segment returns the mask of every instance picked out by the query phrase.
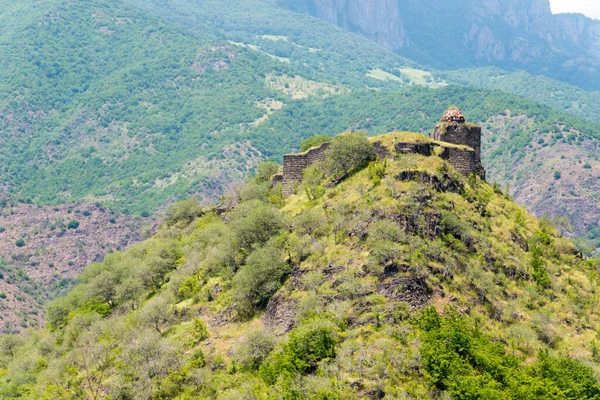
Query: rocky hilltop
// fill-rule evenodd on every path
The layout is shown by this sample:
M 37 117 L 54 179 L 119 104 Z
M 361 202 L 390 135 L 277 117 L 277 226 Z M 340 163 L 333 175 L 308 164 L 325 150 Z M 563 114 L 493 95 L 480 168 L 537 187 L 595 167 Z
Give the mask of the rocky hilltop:
M 600 81 L 597 77 L 600 64 L 600 51 L 596 45 L 600 37 L 600 22 L 578 14 L 552 15 L 549 0 L 458 0 L 454 1 L 436 0 L 425 2 L 414 0 L 358 0 L 348 1 L 326 0 L 305 0 L 297 1 L 283 0 L 284 4 L 297 11 L 308 13 L 369 38 L 400 54 L 438 68 L 462 68 L 472 66 L 494 65 L 509 69 L 520 68 L 552 77 L 590 89 L 600 89 Z
M 0 398 L 90 398 L 99 397 L 131 399 L 380 399 L 596 399 L 600 396 L 598 331 L 600 327 L 597 263 L 582 258 L 575 247 L 546 220 L 535 220 L 498 189 L 475 176 L 459 174 L 443 156 L 443 147 L 426 156 L 415 150 L 432 140 L 418 133 L 394 132 L 369 139 L 360 133 L 350 132 L 334 137 L 323 160 L 310 166 L 295 194 L 283 198 L 281 185 L 271 180 L 279 165 L 264 163 L 239 191 L 228 211 L 205 214 L 188 201 L 174 206 L 169 220 L 154 237 L 86 268 L 77 287 L 50 305 L 47 316 L 49 329 L 26 336 L 0 337 Z M 441 122 L 461 124 L 460 119 Z

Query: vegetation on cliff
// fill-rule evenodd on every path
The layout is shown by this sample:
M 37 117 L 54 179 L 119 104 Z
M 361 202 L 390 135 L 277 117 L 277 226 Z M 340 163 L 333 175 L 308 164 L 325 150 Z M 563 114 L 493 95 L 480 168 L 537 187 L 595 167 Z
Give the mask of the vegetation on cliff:
M 269 166 L 224 201 L 234 207 L 228 212 L 207 213 L 194 200 L 174 206 L 170 219 L 154 237 L 127 250 L 109 255 L 104 262 L 90 265 L 80 277 L 80 285 L 48 307 L 48 330 L 0 338 L 0 398 L 56 398 L 343 399 L 352 398 L 477 399 L 600 399 L 600 387 L 594 374 L 599 370 L 598 264 L 582 258 L 573 243 L 562 236 L 547 220 L 535 220 L 497 188 L 477 179 L 462 177 L 440 158 L 405 155 L 360 166 L 344 165 L 350 175 L 336 186 L 327 185 L 330 176 L 325 173 L 312 200 L 301 187 L 297 194 L 283 200 L 280 187 L 271 187 L 268 178 L 277 170 Z M 390 146 L 404 135 L 397 132 L 381 139 Z M 343 157 L 343 139 L 335 139 L 336 156 Z

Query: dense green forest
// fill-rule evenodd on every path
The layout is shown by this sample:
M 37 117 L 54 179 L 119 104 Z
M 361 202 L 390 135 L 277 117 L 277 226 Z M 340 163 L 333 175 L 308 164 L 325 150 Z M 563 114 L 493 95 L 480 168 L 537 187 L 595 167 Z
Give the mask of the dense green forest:
M 284 200 L 280 188 L 269 183 L 278 166 L 264 163 L 239 191 L 227 197 L 231 210 L 219 216 L 204 209 L 194 197 L 173 206 L 164 225 L 153 238 L 86 268 L 74 290 L 48 307 L 48 329 L 21 336 L 0 337 L 0 398 L 241 399 L 451 399 L 600 399 L 598 372 L 598 264 L 581 258 L 573 243 L 561 236 L 548 220 L 535 220 L 499 189 L 478 179 L 462 177 L 438 157 L 403 155 L 386 161 L 374 159 L 373 145 L 359 132 L 335 137 L 326 162 L 310 168 L 296 194 Z M 389 147 L 406 136 L 398 132 L 377 139 Z M 338 185 L 326 188 L 331 176 L 350 175 Z
M 452 71 L 443 73 L 444 78 L 456 83 L 472 86 L 483 87 L 500 90 L 526 97 L 535 101 L 580 117 L 595 120 L 600 119 L 600 92 L 587 91 L 540 75 L 533 75 L 524 71 L 510 72 L 490 67 Z
M 427 70 L 364 39 L 316 19 L 289 11 L 262 0 L 203 2 L 202 7 L 189 0 L 166 2 L 123 0 L 117 2 L 52 0 L 13 4 L 4 0 L 0 17 L 0 45 L 6 50 L 0 62 L 0 161 L 0 185 L 20 200 L 54 204 L 81 200 L 101 203 L 123 212 L 147 215 L 173 200 L 200 193 L 204 202 L 212 202 L 251 172 L 261 160 L 280 161 L 284 153 L 294 150 L 301 139 L 317 134 L 332 135 L 348 129 L 364 129 L 372 135 L 396 129 L 429 132 L 444 109 L 453 104 L 461 106 L 470 119 L 486 127 L 486 163 L 491 179 L 512 187 L 527 185 L 515 168 L 530 170 L 544 160 L 533 161 L 526 156 L 541 138 L 547 147 L 567 144 L 573 157 L 596 173 L 593 156 L 599 125 L 551 108 L 593 117 L 594 93 L 582 98 L 579 90 L 564 85 L 564 97 L 554 100 L 539 94 L 554 90 L 556 82 L 541 79 L 534 90 L 524 90 L 523 79 L 510 78 L 495 87 L 539 99 L 552 107 L 544 107 L 521 97 L 497 91 L 448 85 L 454 78 L 463 83 L 465 74 L 443 75 Z M 579 185 L 580 177 L 575 173 L 564 177 L 574 184 L 559 201 L 569 201 L 572 192 L 589 202 L 596 190 L 592 181 Z M 498 119 L 521 114 L 532 122 L 507 131 Z M 598 235 L 586 221 L 585 226 L 576 226 L 575 233 L 593 238 Z M 476 70 L 467 84 L 485 85 L 482 79 Z M 562 204 L 539 213 L 554 214 Z M 508 136 L 506 141 L 491 143 L 500 135 Z

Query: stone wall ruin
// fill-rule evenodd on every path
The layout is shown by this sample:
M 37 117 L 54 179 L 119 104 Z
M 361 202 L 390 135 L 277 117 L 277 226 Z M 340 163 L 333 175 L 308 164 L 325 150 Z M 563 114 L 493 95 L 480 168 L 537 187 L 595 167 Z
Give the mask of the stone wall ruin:
M 435 153 L 452 165 L 456 171 L 466 176 L 473 174 L 485 180 L 486 172 L 482 165 L 480 157 L 481 153 L 481 128 L 476 125 L 467 123 L 465 117 L 458 108 L 452 106 L 443 116 L 431 135 L 432 139 L 439 143 L 429 142 L 422 143 L 406 142 L 394 143 L 394 154 L 417 154 L 425 156 L 431 156 Z M 282 184 L 283 195 L 287 197 L 293 194 L 298 185 L 302 182 L 304 170 L 314 164 L 325 160 L 326 152 L 330 146 L 329 142 L 299 154 L 289 154 L 284 156 L 283 173 L 273 177 L 273 184 Z M 382 143 L 374 142 L 377 154 L 381 158 L 386 158 L 392 156 Z M 444 142 L 456 146 L 443 146 Z M 439 152 L 433 150 L 438 147 L 443 149 Z

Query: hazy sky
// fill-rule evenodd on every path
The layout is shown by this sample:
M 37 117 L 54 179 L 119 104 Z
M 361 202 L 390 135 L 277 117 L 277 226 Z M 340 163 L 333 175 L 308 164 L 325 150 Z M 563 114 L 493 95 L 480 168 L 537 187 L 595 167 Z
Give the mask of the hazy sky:
M 600 0 L 550 0 L 552 7 L 553 13 L 576 12 L 582 13 L 593 18 L 600 19 Z

